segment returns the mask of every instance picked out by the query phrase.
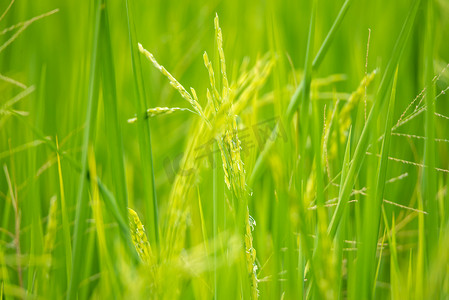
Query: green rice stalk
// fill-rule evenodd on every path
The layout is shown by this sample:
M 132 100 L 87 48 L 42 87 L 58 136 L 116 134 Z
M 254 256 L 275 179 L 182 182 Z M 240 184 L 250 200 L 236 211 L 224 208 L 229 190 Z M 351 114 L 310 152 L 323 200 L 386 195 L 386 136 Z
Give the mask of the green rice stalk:
M 158 204 L 155 183 L 153 156 L 153 151 L 151 141 L 151 130 L 149 122 L 137 122 L 137 132 L 142 169 L 142 178 L 144 183 L 144 192 L 146 199 L 151 199 L 151 203 L 145 206 L 146 218 L 152 220 L 153 226 L 149 232 L 151 241 L 158 243 L 160 234 Z M 142 72 L 142 66 L 138 49 L 136 46 L 136 32 L 133 9 L 131 6 L 132 1 L 126 0 L 126 7 L 129 42 L 134 82 L 135 94 L 135 104 L 139 112 L 144 112 L 149 106 L 146 99 L 146 95 Z
M 145 117 L 148 118 L 156 117 L 157 116 L 170 114 L 179 111 L 189 111 L 193 113 L 195 113 L 194 112 L 186 108 L 170 107 L 157 107 L 153 108 L 146 109 L 146 113 Z M 136 117 L 128 119 L 127 122 L 131 124 L 132 123 L 136 123 L 137 121 L 137 115 Z
M 146 264 L 150 265 L 154 263 L 154 258 L 152 250 L 149 242 L 143 225 L 137 213 L 133 209 L 129 208 L 128 209 L 129 227 L 133 244 L 141 260 Z
M 0 75 L 0 80 L 2 80 L 6 82 L 10 83 L 19 87 L 25 90 L 26 88 L 27 90 L 27 86 L 24 84 L 20 82 L 9 77 L 5 76 L 1 74 Z
M 71 263 L 72 252 L 71 239 L 70 227 L 68 218 L 69 216 L 67 210 L 62 172 L 61 159 L 59 153 L 59 147 L 58 140 L 56 137 L 56 147 L 58 151 L 56 152 L 57 156 L 58 166 L 58 173 L 60 194 L 61 208 L 62 222 L 63 236 L 63 240 L 65 255 L 65 264 L 66 269 L 67 281 L 71 280 L 70 279 L 71 269 L 72 268 Z
M 76 299 L 84 265 L 81 262 L 84 251 L 84 247 L 86 222 L 89 213 L 87 200 L 85 196 L 85 183 L 87 171 L 87 152 L 90 135 L 90 128 L 91 124 L 93 107 L 98 95 L 97 60 L 100 23 L 100 10 L 101 0 L 93 4 L 94 10 L 94 19 L 92 23 L 94 26 L 94 32 L 91 56 L 91 61 L 88 94 L 88 100 L 86 110 L 86 125 L 84 129 L 83 135 L 81 163 L 81 170 L 77 194 L 75 223 L 73 243 L 72 270 L 67 295 L 67 300 Z
M 123 219 L 127 216 L 126 208 L 128 207 L 128 195 L 126 183 L 126 178 L 124 160 L 124 149 L 122 139 L 122 131 L 119 120 L 118 111 L 117 86 L 116 84 L 113 51 L 111 43 L 111 34 L 109 26 L 109 5 L 112 1 L 103 0 L 104 7 L 101 11 L 100 38 L 100 50 L 102 54 L 100 57 L 100 66 L 102 81 L 102 86 L 104 114 L 106 124 L 108 124 L 108 130 L 106 130 L 106 135 L 109 146 L 109 151 L 110 155 L 109 159 L 111 167 L 114 171 L 109 174 L 112 180 L 113 191 L 116 197 L 118 207 Z
M 11 27 L 4 30 L 3 31 L 0 35 L 5 33 L 18 27 L 20 28 L 5 42 L 0 46 L 0 53 L 11 44 L 12 44 L 17 37 L 23 32 L 33 23 L 36 21 L 56 13 L 60 10 L 59 9 L 55 9 L 53 10 L 38 16 L 32 18 L 24 22 L 20 23 L 17 24 Z M 5 12 L 5 14 L 10 9 L 8 8 Z M 2 19 L 4 16 L 3 14 Z
M 427 165 L 423 170 L 422 181 L 423 179 L 423 195 L 425 198 L 425 209 L 429 214 L 427 221 L 428 230 L 426 236 L 428 239 L 428 253 L 432 258 L 436 252 L 439 236 L 438 226 L 439 220 L 438 204 L 436 197 L 437 177 L 435 169 L 437 154 L 435 144 L 435 86 L 433 81 L 434 75 L 434 45 L 435 41 L 434 34 L 434 8 L 433 1 L 428 0 L 424 2 L 426 10 L 425 35 L 425 50 L 424 54 L 425 64 L 425 81 L 427 88 L 427 92 L 425 96 L 425 103 L 427 107 L 425 117 L 425 135 L 427 138 L 424 145 L 424 165 Z
M 196 94 L 193 88 L 191 88 L 192 96 L 165 68 L 157 62 L 153 55 L 148 50 L 144 49 L 142 45 L 138 42 L 138 48 L 141 53 L 149 60 L 153 63 L 154 67 L 155 67 L 165 76 L 169 79 L 170 85 L 178 91 L 182 97 L 190 103 L 195 111 L 202 117 L 205 122 L 208 122 L 206 117 L 201 106 L 198 101 Z
M 245 235 L 245 252 L 251 255 L 245 255 L 249 280 L 251 298 L 257 298 L 258 293 L 255 263 L 255 251 L 252 242 L 252 233 L 246 229 L 251 225 L 247 203 L 248 193 L 246 189 L 245 171 L 241 155 L 241 142 L 238 136 L 238 130 L 236 120 L 236 116 L 245 106 L 248 101 L 267 78 L 273 62 L 267 58 L 257 63 L 253 70 L 243 77 L 248 79 L 240 85 L 236 84 L 228 84 L 227 79 L 224 52 L 222 48 L 222 35 L 217 16 L 215 22 L 217 45 L 220 58 L 220 64 L 223 86 L 222 93 L 216 92 L 215 75 L 207 55 L 202 55 L 208 70 L 212 92 L 208 91 L 208 102 L 214 104 L 204 111 L 204 117 L 194 127 L 192 136 L 189 140 L 181 165 L 181 170 L 190 170 L 188 174 L 177 174 L 171 191 L 165 230 L 165 242 L 162 257 L 171 260 L 176 258 L 184 245 L 186 228 L 185 219 L 188 213 L 185 199 L 188 198 L 195 183 L 198 165 L 195 161 L 194 153 L 201 141 L 216 138 L 222 159 L 224 178 L 225 183 L 232 196 L 239 200 L 238 206 L 235 207 L 242 216 L 240 225 Z M 192 96 L 174 82 L 172 86 L 176 88 L 184 97 L 197 101 L 196 92 L 192 89 Z M 173 82 L 177 81 L 156 62 L 152 56 L 144 52 L 157 68 Z
M 216 14 L 214 21 L 214 22 L 216 37 L 217 46 L 220 60 L 220 68 L 222 76 L 222 81 L 223 87 L 222 98 L 225 99 L 228 97 L 229 87 L 228 78 L 227 80 L 226 66 L 225 57 L 223 47 L 223 38 L 222 31 L 219 25 L 219 21 L 218 14 Z
M 208 89 L 208 99 L 213 99 L 212 103 L 214 104 L 216 111 L 218 108 L 220 102 L 221 104 L 221 97 L 219 93 L 218 92 L 216 84 L 215 79 L 214 71 L 211 63 L 208 57 L 207 52 L 204 52 L 203 57 L 204 63 L 208 71 L 210 82 L 210 88 L 211 86 L 212 94 Z
M 92 210 L 92 214 L 95 226 L 96 240 L 98 247 L 99 266 L 100 270 L 104 275 L 100 281 L 98 289 L 103 296 L 110 297 L 113 295 L 121 295 L 121 288 L 115 274 L 115 269 L 111 258 L 112 251 L 108 251 L 109 247 L 105 227 L 102 204 L 100 198 L 100 193 L 98 184 L 95 178 L 97 178 L 96 164 L 94 151 L 92 145 L 89 149 L 88 158 L 89 171 L 92 176 L 93 180 L 90 180 L 90 205 Z
M 393 116 L 395 104 L 397 78 L 398 72 L 398 68 L 396 68 L 396 72 L 394 78 L 387 112 L 387 116 L 385 124 L 384 138 L 381 150 L 381 157 L 377 171 L 377 175 L 373 197 L 369 198 L 369 202 L 365 204 L 363 215 L 365 221 L 362 225 L 362 242 L 359 248 L 358 255 L 359 259 L 357 267 L 360 278 L 362 278 L 362 282 L 358 290 L 358 297 L 362 298 L 369 297 L 376 284 L 373 280 L 375 273 L 375 260 L 377 244 L 379 233 L 380 220 L 384 194 L 391 138 L 391 129 L 393 125 Z

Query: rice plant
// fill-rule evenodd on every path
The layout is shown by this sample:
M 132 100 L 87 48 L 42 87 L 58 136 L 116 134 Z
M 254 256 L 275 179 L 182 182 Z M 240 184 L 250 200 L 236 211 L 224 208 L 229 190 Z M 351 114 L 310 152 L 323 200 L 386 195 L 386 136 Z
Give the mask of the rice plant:
M 449 58 L 445 43 L 449 35 L 449 5 L 446 0 L 382 1 L 327 0 L 299 1 L 115 1 L 99 0 L 82 2 L 45 0 L 36 2 L 12 0 L 0 5 L 0 299 L 389 299 L 448 299 L 449 293 L 448 126 Z

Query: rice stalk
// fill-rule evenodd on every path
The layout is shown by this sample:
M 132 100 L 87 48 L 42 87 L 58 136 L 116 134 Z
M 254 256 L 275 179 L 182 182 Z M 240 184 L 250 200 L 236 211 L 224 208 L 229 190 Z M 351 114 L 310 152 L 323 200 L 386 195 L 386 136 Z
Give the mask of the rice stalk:
M 9 4 L 5 10 L 0 17 L 0 22 L 1 22 L 11 8 L 14 3 L 15 0 L 11 0 Z
M 144 263 L 149 265 L 154 263 L 154 256 L 143 225 L 137 213 L 132 209 L 128 207 L 128 212 L 129 224 L 132 241 L 137 252 L 140 258 Z
M 171 74 L 161 65 L 157 61 L 154 57 L 148 50 L 144 49 L 142 45 L 138 42 L 138 49 L 160 72 L 169 79 L 170 85 L 178 91 L 182 97 L 190 103 L 195 111 L 202 117 L 204 121 L 208 123 L 206 116 L 204 114 L 203 109 L 199 103 L 195 92 L 193 88 L 191 88 L 191 93 L 192 91 L 193 96 L 177 81 L 175 77 Z
M 194 112 L 186 108 L 170 107 L 157 107 L 153 108 L 150 108 L 146 110 L 145 114 L 145 118 L 150 118 L 162 115 L 165 115 L 173 113 L 179 111 L 189 111 L 193 113 L 195 113 Z M 136 123 L 137 121 L 137 116 L 127 120 L 128 123 Z
M 67 281 L 70 279 L 71 270 L 72 266 L 71 265 L 72 249 L 71 240 L 70 227 L 68 218 L 69 218 L 67 210 L 67 206 L 64 189 L 63 174 L 62 176 L 61 158 L 59 153 L 59 145 L 57 137 L 56 140 L 56 148 L 58 151 L 55 153 L 57 154 L 58 170 L 59 188 L 62 220 L 63 240 L 65 254 L 66 274 Z
M 163 75 L 169 79 L 171 84 L 192 106 L 201 119 L 192 130 L 194 132 L 190 137 L 180 165 L 182 171 L 177 174 L 171 190 L 165 229 L 165 241 L 161 256 L 169 261 L 175 259 L 184 245 L 186 225 L 185 221 L 188 214 L 185 198 L 188 198 L 195 183 L 200 165 L 196 162 L 194 150 L 199 147 L 202 140 L 215 140 L 221 153 L 224 177 L 224 181 L 229 190 L 239 201 L 237 208 L 243 213 L 244 224 L 241 224 L 245 237 L 244 242 L 245 252 L 250 255 L 245 255 L 252 296 L 253 300 L 258 296 L 255 257 L 255 250 L 252 243 L 251 223 L 247 204 L 248 193 L 245 178 L 246 174 L 241 154 L 242 145 L 238 135 L 237 116 L 246 106 L 249 100 L 266 81 L 274 62 L 268 55 L 257 62 L 254 68 L 240 75 L 238 81 L 230 84 L 227 77 L 226 64 L 223 47 L 223 37 L 217 15 L 214 20 L 216 41 L 219 55 L 222 86 L 223 91 L 219 92 L 215 81 L 215 73 L 206 52 L 203 56 L 203 60 L 209 75 L 210 87 L 206 93 L 209 104 L 204 111 L 199 102 L 196 92 L 192 87 L 190 93 L 162 66 L 155 60 L 154 56 L 139 44 L 139 49 Z M 162 108 L 146 112 L 152 115 L 171 113 L 180 109 Z M 139 246 L 139 252 L 142 257 L 147 257 L 145 246 Z M 146 242 L 138 242 L 139 245 Z
M 213 68 L 211 63 L 208 57 L 207 52 L 204 52 L 203 57 L 204 63 L 208 71 L 210 83 L 210 88 L 211 86 L 212 94 L 207 88 L 207 98 L 209 99 L 213 99 L 210 101 L 214 104 L 215 110 L 219 110 L 217 108 L 221 102 L 221 97 L 219 93 L 218 92 L 215 80 L 215 76 Z
M 98 289 L 102 295 L 109 297 L 112 295 L 120 295 L 121 291 L 121 287 L 118 283 L 115 273 L 114 266 L 112 262 L 112 251 L 108 251 L 108 242 L 106 232 L 106 228 L 103 213 L 103 206 L 100 200 L 100 191 L 98 183 L 96 179 L 97 177 L 97 170 L 95 156 L 93 147 L 89 147 L 88 160 L 89 173 L 92 175 L 93 180 L 90 180 L 90 189 L 91 193 L 90 198 L 90 204 L 95 227 L 96 239 L 98 247 L 99 266 L 104 274 L 100 281 Z
M 85 186 L 86 176 L 88 169 L 87 165 L 89 140 L 90 140 L 94 109 L 98 100 L 99 87 L 98 68 L 99 40 L 101 12 L 101 1 L 99 0 L 92 4 L 93 10 L 92 18 L 90 24 L 94 29 L 92 45 L 91 45 L 89 77 L 85 78 L 88 83 L 87 92 L 87 101 L 85 119 L 86 126 L 83 131 L 81 161 L 81 170 L 79 177 L 76 200 L 75 227 L 74 226 L 73 241 L 72 264 L 70 280 L 68 284 L 67 300 L 76 299 L 78 294 L 79 285 L 82 279 L 83 265 L 81 262 L 85 249 L 85 235 L 86 221 L 89 215 L 88 200 L 85 196 Z
M 6 82 L 10 83 L 19 87 L 23 89 L 27 89 L 27 86 L 24 84 L 18 81 L 4 75 L 0 74 L 0 80 L 2 80 Z
M 141 174 L 144 182 L 149 184 L 144 184 L 144 194 L 147 199 L 151 199 L 151 203 L 145 206 L 145 217 L 152 220 L 153 225 L 150 231 L 150 240 L 159 243 L 160 238 L 159 209 L 156 189 L 155 184 L 155 179 L 152 142 L 151 137 L 151 130 L 149 122 L 138 122 L 137 126 L 137 133 L 139 144 L 139 148 L 142 170 Z M 140 113 L 146 110 L 149 106 L 145 89 L 142 71 L 142 65 L 137 44 L 137 34 L 136 30 L 133 6 L 133 1 L 125 0 L 128 31 L 129 46 L 131 54 L 131 64 L 133 73 L 135 97 L 135 107 L 137 107 Z
M 27 29 L 30 25 L 36 21 L 56 13 L 60 10 L 59 9 L 55 9 L 53 10 L 38 16 L 32 18 L 24 22 L 19 23 L 3 30 L 0 34 L 0 35 L 4 34 L 9 31 L 16 29 L 14 28 L 19 28 L 9 39 L 0 46 L 0 53 L 17 39 L 18 36 Z M 5 11 L 5 15 L 9 9 L 9 6 L 8 9 Z
M 246 216 L 247 221 L 245 225 L 245 231 L 246 229 L 245 238 L 246 262 L 248 275 L 250 282 L 251 291 L 250 294 L 252 299 L 258 299 L 259 295 L 257 273 L 258 267 L 256 263 L 256 251 L 253 245 L 253 239 L 252 232 L 256 223 L 253 218 L 249 214 L 249 210 L 247 206 L 246 211 L 247 211 Z
M 227 77 L 226 68 L 226 64 L 224 52 L 223 47 L 223 38 L 222 31 L 219 25 L 219 21 L 218 14 L 215 15 L 214 22 L 215 30 L 217 46 L 219 54 L 220 64 L 220 68 L 222 76 L 223 91 L 222 94 L 223 99 L 227 98 L 229 90 L 229 85 Z

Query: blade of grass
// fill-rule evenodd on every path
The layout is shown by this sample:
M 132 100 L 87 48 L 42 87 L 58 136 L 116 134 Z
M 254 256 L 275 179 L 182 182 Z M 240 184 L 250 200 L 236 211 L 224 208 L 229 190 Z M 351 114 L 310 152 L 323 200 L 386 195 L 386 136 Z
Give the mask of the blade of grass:
M 98 85 L 97 62 L 98 46 L 100 26 L 100 10 L 101 1 L 98 0 L 94 5 L 94 18 L 92 23 L 94 27 L 93 43 L 90 64 L 90 69 L 86 115 L 86 122 L 83 133 L 81 161 L 81 171 L 76 199 L 76 209 L 74 233 L 73 243 L 72 270 L 67 295 L 67 300 L 76 299 L 83 269 L 82 256 L 84 251 L 86 222 L 89 214 L 88 207 L 88 200 L 85 193 L 85 183 L 87 171 L 87 153 L 90 137 L 92 112 L 94 103 L 98 98 Z
M 222 197 L 223 199 L 223 175 L 221 171 L 221 158 L 219 149 L 218 145 L 219 141 L 214 142 L 214 153 L 213 180 L 213 225 L 214 249 L 218 248 L 217 242 L 218 232 L 218 204 Z M 217 270 L 218 269 L 214 268 L 213 280 L 214 290 L 214 298 L 218 300 L 218 289 L 217 274 Z M 217 266 L 217 251 L 214 251 L 213 257 L 214 261 L 212 265 Z M 224 214 L 226 211 L 224 209 Z
M 390 275 L 391 285 L 392 289 L 391 294 L 392 299 L 399 299 L 405 295 L 402 293 L 402 283 L 400 270 L 398 260 L 396 236 L 395 219 L 393 215 L 391 229 L 389 228 L 385 211 L 382 205 L 382 211 L 384 218 L 387 236 L 389 241 L 390 259 Z
M 435 97 L 435 86 L 433 81 L 434 73 L 433 61 L 434 37 L 434 23 L 433 0 L 428 0 L 424 2 L 426 11 L 425 36 L 425 47 L 424 51 L 425 67 L 424 79 L 427 87 L 427 92 L 425 96 L 425 102 L 427 106 L 425 117 L 425 134 L 426 138 L 424 146 L 424 165 L 422 178 L 423 196 L 426 210 L 429 214 L 427 221 L 428 230 L 426 234 L 427 240 L 428 253 L 429 257 L 433 257 L 437 246 L 438 238 L 438 226 L 439 220 L 438 205 L 436 195 L 437 179 L 435 165 L 435 115 L 435 105 L 434 101 Z
M 110 152 L 111 172 L 112 180 L 116 198 L 118 201 L 119 210 L 123 218 L 126 219 L 128 203 L 126 185 L 122 136 L 118 115 L 115 75 L 114 62 L 111 43 L 111 35 L 109 27 L 108 10 L 108 2 L 104 0 L 101 19 L 100 38 L 101 48 L 101 73 L 105 115 L 105 121 L 107 125 L 106 135 L 107 141 L 111 144 L 108 148 Z
M 101 296 L 108 297 L 120 295 L 120 285 L 117 279 L 111 257 L 111 252 L 108 248 L 108 244 L 100 199 L 99 189 L 96 180 L 90 180 L 91 202 L 92 214 L 95 221 L 96 234 L 98 247 L 98 252 L 100 271 L 105 273 L 105 276 L 103 276 L 101 282 L 105 282 L 101 285 L 103 291 Z M 89 147 L 88 159 L 89 171 L 93 178 L 97 178 L 95 156 L 92 146 Z
M 135 89 L 135 106 L 138 110 L 137 121 L 137 129 L 140 152 L 142 171 L 143 175 L 142 180 L 146 200 L 152 202 L 145 205 L 146 211 L 147 224 L 153 223 L 152 230 L 149 230 L 150 236 L 150 243 L 158 243 L 159 239 L 158 212 L 157 198 L 156 194 L 153 164 L 151 140 L 150 120 L 145 117 L 145 112 L 148 107 L 145 96 L 145 91 L 142 74 L 140 57 L 137 47 L 136 31 L 133 16 L 133 11 L 130 0 L 126 0 L 128 30 Z
M 427 293 L 427 299 L 443 299 L 448 296 L 448 292 L 447 285 L 448 275 L 449 253 L 447 250 L 449 245 L 449 224 L 445 224 L 440 240 L 439 247 L 435 251 L 435 256 L 429 268 L 429 273 Z
M 380 250 L 379 257 L 376 270 L 374 277 L 374 283 L 376 283 L 379 277 L 380 272 L 379 272 L 382 260 L 382 256 L 385 243 L 384 244 L 385 240 L 386 231 L 385 229 L 382 238 L 382 240 L 380 246 Z M 376 294 L 375 295 L 376 290 L 376 284 L 374 284 L 374 285 L 371 292 L 371 298 L 375 300 Z M 410 288 L 409 290 L 411 290 Z
M 30 201 L 22 209 L 22 218 L 31 219 L 30 253 L 33 257 L 37 257 L 43 254 L 45 248 L 52 248 L 48 245 L 44 245 L 44 235 L 41 222 L 42 216 L 42 208 L 39 202 L 30 198 Z M 36 118 L 34 120 L 35 126 L 40 126 L 43 114 L 43 104 L 45 101 L 44 93 L 46 80 L 46 69 L 44 66 L 40 73 L 40 81 L 37 88 L 38 93 L 33 94 L 36 100 L 33 104 Z M 33 291 L 39 288 L 43 285 L 42 274 L 41 269 L 34 267 L 30 261 L 30 266 L 28 270 L 28 278 L 27 291 Z M 30 150 L 28 153 L 29 168 L 34 175 L 37 171 L 36 161 L 37 162 L 40 156 L 38 152 Z M 30 195 L 39 195 L 41 188 L 37 181 L 33 181 L 28 187 Z M 47 222 L 47 224 L 51 223 L 50 218 Z M 28 135 L 32 135 L 32 133 L 28 133 Z
M 317 1 L 314 1 L 312 4 L 304 66 L 305 73 L 302 82 L 303 86 L 306 91 L 300 95 L 301 104 L 298 115 L 298 128 L 297 137 L 300 145 L 295 156 L 301 158 L 296 163 L 296 175 L 295 182 L 299 196 L 295 199 L 298 205 L 299 220 L 298 228 L 291 228 L 289 221 L 285 222 L 281 222 L 282 226 L 279 231 L 279 236 L 282 241 L 279 246 L 285 247 L 282 240 L 288 238 L 283 236 L 295 229 L 299 232 L 299 246 L 301 249 L 298 254 L 290 252 L 287 258 L 287 262 L 290 262 L 291 266 L 287 263 L 285 269 L 288 276 L 287 282 L 286 297 L 291 298 L 303 297 L 304 291 L 303 287 L 297 287 L 298 281 L 300 286 L 304 281 L 305 272 L 304 268 L 308 265 L 313 277 L 311 285 L 315 289 L 317 283 L 315 268 L 310 267 L 314 264 L 310 243 L 308 240 L 309 232 L 307 226 L 304 202 L 303 191 L 307 178 L 306 169 L 301 167 L 306 149 L 304 145 L 308 136 L 309 118 L 310 92 L 310 87 L 312 76 L 312 68 L 313 48 L 315 35 L 316 11 Z M 278 221 L 281 215 L 285 215 L 288 210 L 288 199 L 283 191 L 279 196 L 280 207 Z M 289 239 L 288 248 L 296 247 L 298 243 L 296 240 Z M 276 132 L 278 124 L 274 130 Z
M 68 283 L 70 279 L 71 269 L 72 246 L 71 243 L 71 235 L 70 230 L 69 217 L 66 204 L 64 188 L 62 172 L 61 161 L 60 157 L 59 152 L 56 152 L 57 156 L 58 166 L 58 171 L 60 192 L 61 212 L 62 219 L 63 241 L 64 248 L 65 254 L 65 265 L 67 278 L 66 279 Z M 59 151 L 58 140 L 56 137 L 56 146 Z
M 358 298 L 369 298 L 373 289 L 371 283 L 375 287 L 376 283 L 374 279 L 375 277 L 375 260 L 379 230 L 382 205 L 388 165 L 389 150 L 391 141 L 391 130 L 393 123 L 393 118 L 395 103 L 396 88 L 398 72 L 398 68 L 396 68 L 392 86 L 390 99 L 388 107 L 383 141 L 381 151 L 381 156 L 377 171 L 376 185 L 373 193 L 374 197 L 367 198 L 374 201 L 367 201 L 364 206 L 362 229 L 362 241 L 358 255 L 357 272 L 361 279 L 361 284 L 357 287 Z
M 425 266 L 426 256 L 426 241 L 425 222 L 423 214 L 418 214 L 418 244 L 416 266 L 414 292 L 416 299 L 424 299 L 424 278 L 426 278 L 426 272 L 427 270 Z M 418 189 L 417 193 L 418 203 L 418 209 L 422 210 L 424 207 L 422 196 L 420 191 Z
M 298 117 L 298 124 L 299 156 L 300 160 L 297 179 L 298 181 L 297 185 L 302 187 L 304 182 L 307 182 L 307 170 L 303 167 L 299 167 L 304 159 L 307 148 L 305 144 L 309 135 L 309 123 L 310 113 L 309 109 L 311 100 L 310 97 L 310 89 L 312 78 L 312 70 L 313 48 L 315 36 L 316 12 L 317 1 L 315 0 L 312 4 L 311 16 L 309 24 L 309 28 L 304 67 L 304 76 L 302 81 L 303 87 L 303 91 L 300 95 L 300 105 L 297 109 L 299 110 Z M 304 199 L 304 192 L 300 190 L 299 204 L 301 215 L 301 219 L 305 218 Z M 313 288 L 317 295 L 322 296 L 319 286 L 315 286 L 319 280 L 313 280 Z M 298 230 L 303 233 L 302 237 L 306 240 L 308 231 L 307 227 L 304 224 L 304 227 Z M 315 265 L 312 261 L 312 257 L 306 255 L 311 253 L 305 252 L 305 258 L 309 260 L 309 264 Z M 311 268 L 314 279 L 319 272 L 316 268 Z M 317 244 L 315 243 L 314 253 L 317 249 Z M 302 263 L 302 262 L 298 261 L 298 269 Z M 290 285 L 296 284 L 290 281 Z M 319 241 L 318 237 L 315 241 Z M 294 294 L 289 296 L 294 297 Z
M 345 229 L 346 217 L 344 217 L 342 226 L 338 229 L 334 240 L 335 254 L 337 261 L 336 268 L 335 270 L 337 275 L 336 282 L 337 285 L 336 290 L 340 295 L 343 287 L 343 261 L 344 255 L 343 251 L 345 240 Z M 339 190 L 339 194 L 341 194 L 341 189 L 343 185 L 344 179 L 349 169 L 351 161 L 351 137 L 352 127 L 350 127 L 348 132 L 348 136 L 343 160 L 341 170 Z
M 311 100 L 310 97 L 310 92 L 312 77 L 312 56 L 314 41 L 315 33 L 316 13 L 316 9 L 317 1 L 313 0 L 312 7 L 311 17 L 309 25 L 309 30 L 306 51 L 303 80 L 302 79 L 303 87 L 303 91 L 300 96 L 300 106 L 295 105 L 294 107 L 299 110 L 298 117 L 298 127 L 300 128 L 298 132 L 300 143 L 300 158 L 303 158 L 305 153 L 306 147 L 305 143 L 308 137 L 309 119 L 309 108 Z M 300 178 L 300 180 L 306 177 Z M 306 168 L 301 168 L 304 170 Z

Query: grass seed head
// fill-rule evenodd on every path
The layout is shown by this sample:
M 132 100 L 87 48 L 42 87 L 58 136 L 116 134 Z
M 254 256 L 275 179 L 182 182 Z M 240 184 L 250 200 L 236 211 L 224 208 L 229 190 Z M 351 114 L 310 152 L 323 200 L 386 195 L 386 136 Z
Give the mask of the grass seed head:
M 202 108 L 198 101 L 196 94 L 192 97 L 182 85 L 177 81 L 175 77 L 171 74 L 161 65 L 157 61 L 151 53 L 145 49 L 143 47 L 139 42 L 138 44 L 138 48 L 141 53 L 148 59 L 152 62 L 155 67 L 165 76 L 169 79 L 170 85 L 178 91 L 183 98 L 189 102 L 197 113 L 207 122 L 207 120 L 205 116 Z
M 196 113 L 186 108 L 172 107 L 156 107 L 154 108 L 150 108 L 146 110 L 145 114 L 145 118 L 149 118 L 158 116 L 170 114 L 179 111 L 189 111 L 193 113 Z M 128 123 L 136 123 L 137 121 L 137 117 L 135 117 L 127 120 Z
M 128 208 L 128 214 L 130 230 L 132 241 L 139 256 L 143 262 L 147 264 L 151 264 L 153 260 L 153 256 L 150 244 L 147 238 L 143 224 L 142 224 L 138 215 L 132 208 Z

